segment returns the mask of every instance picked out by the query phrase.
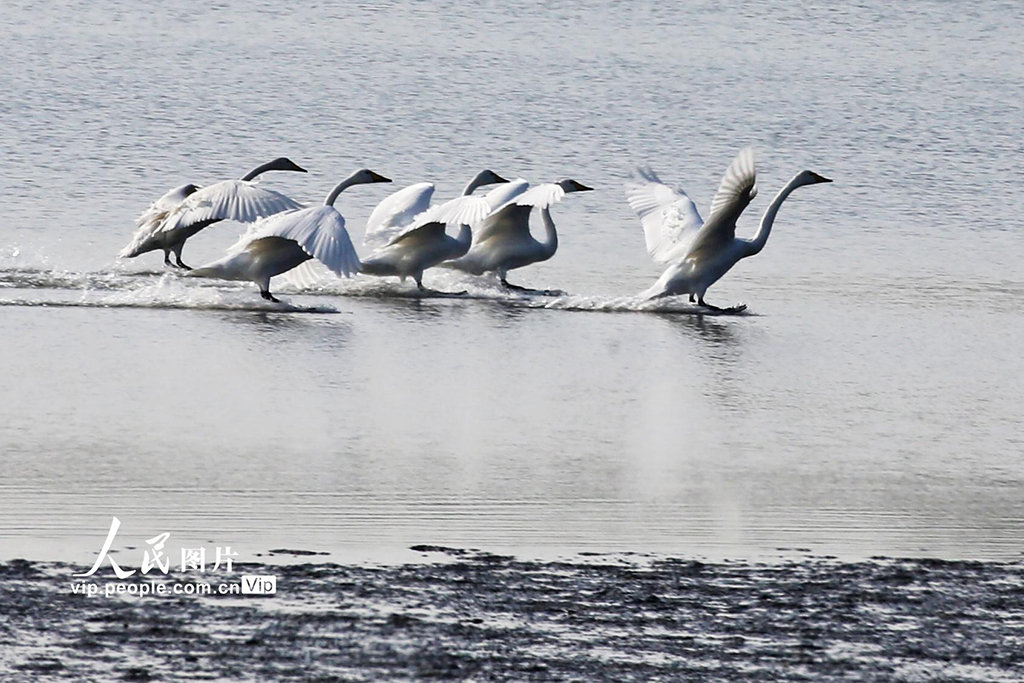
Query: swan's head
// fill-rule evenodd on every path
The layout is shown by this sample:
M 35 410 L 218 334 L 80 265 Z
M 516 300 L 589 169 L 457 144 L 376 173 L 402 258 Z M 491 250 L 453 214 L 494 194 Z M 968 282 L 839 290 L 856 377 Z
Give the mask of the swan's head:
M 351 184 L 386 183 L 390 183 L 392 180 L 369 169 L 364 168 L 359 170 L 352 174 L 351 179 Z
M 798 183 L 801 185 L 807 185 L 819 183 L 829 183 L 834 181 L 809 170 L 803 170 L 797 177 Z
M 594 189 L 569 178 L 565 178 L 556 182 L 556 184 L 562 188 L 566 193 L 587 191 L 591 191 Z
M 492 184 L 505 183 L 509 182 L 508 179 L 504 178 L 490 169 L 485 169 L 478 174 L 475 179 L 477 186 L 480 186 Z
M 485 169 L 474 176 L 472 180 L 467 184 L 463 191 L 463 197 L 472 194 L 478 187 L 491 184 L 506 183 L 509 181 L 489 169 Z
M 301 167 L 286 157 L 279 157 L 268 163 L 266 170 L 271 171 L 287 171 L 307 173 L 306 169 Z

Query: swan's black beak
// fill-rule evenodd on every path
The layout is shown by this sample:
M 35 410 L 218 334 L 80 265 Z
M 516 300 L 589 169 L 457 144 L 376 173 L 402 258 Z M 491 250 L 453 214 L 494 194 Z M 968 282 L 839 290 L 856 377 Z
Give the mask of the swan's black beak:
M 594 188 L 587 186 L 583 185 L 583 184 L 573 180 L 574 184 L 574 188 L 578 191 L 592 191 Z
M 494 176 L 495 180 L 494 182 L 497 183 L 506 183 L 511 182 L 507 179 L 506 179 L 498 174 L 492 172 Z
M 817 183 L 829 183 L 833 182 L 832 179 L 827 178 L 816 173 L 811 173 Z
M 373 182 L 385 182 L 389 183 L 393 181 L 392 180 L 377 173 L 369 170 L 369 174 Z

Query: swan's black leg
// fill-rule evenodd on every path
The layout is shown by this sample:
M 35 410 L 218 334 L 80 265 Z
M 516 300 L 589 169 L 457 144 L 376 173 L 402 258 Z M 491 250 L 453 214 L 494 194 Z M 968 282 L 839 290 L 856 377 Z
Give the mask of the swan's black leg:
M 187 270 L 193 269 L 182 262 L 181 258 L 181 253 L 183 249 L 183 243 L 175 248 L 171 248 L 175 255 L 176 265 L 180 268 Z
M 281 303 L 280 300 L 276 298 L 271 294 L 269 290 L 262 290 L 261 288 L 260 293 L 262 298 L 269 301 L 276 303 Z
M 695 303 L 696 301 L 695 295 L 692 293 L 690 293 L 689 296 L 689 302 L 691 303 Z
M 171 267 L 175 267 L 174 266 L 170 260 L 170 253 L 167 249 L 164 252 L 165 259 L 164 257 L 164 262 L 165 266 Z

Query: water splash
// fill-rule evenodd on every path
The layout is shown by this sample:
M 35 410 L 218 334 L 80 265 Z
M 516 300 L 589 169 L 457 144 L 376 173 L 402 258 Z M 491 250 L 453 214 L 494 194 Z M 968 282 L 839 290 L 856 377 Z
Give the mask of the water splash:
M 259 299 L 251 283 L 196 278 L 185 281 L 179 271 L 135 269 L 118 264 L 109 270 L 91 271 L 69 271 L 25 266 L 0 269 L 0 295 L 6 293 L 12 296 L 0 297 L 0 306 L 55 306 L 232 310 L 337 313 L 337 309 L 327 305 L 306 306 L 285 302 L 279 304 Z M 427 276 L 428 291 L 419 291 L 411 281 L 401 283 L 397 279 L 359 276 L 350 279 L 338 278 L 328 273 L 306 276 L 299 284 L 275 280 L 273 291 L 283 296 L 479 301 L 487 301 L 509 306 L 566 311 L 664 313 L 715 315 L 738 313 L 713 311 L 688 303 L 682 296 L 649 301 L 636 296 L 604 297 L 571 294 L 555 290 L 536 292 L 508 291 L 494 278 L 481 278 L 443 271 Z

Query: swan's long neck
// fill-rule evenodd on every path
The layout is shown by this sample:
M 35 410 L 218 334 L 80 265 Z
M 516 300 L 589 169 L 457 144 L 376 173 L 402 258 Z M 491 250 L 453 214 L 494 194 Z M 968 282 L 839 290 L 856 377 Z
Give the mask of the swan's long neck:
M 329 193 L 324 202 L 324 206 L 332 206 L 342 191 L 353 185 L 358 183 L 356 180 L 357 172 L 351 175 L 342 181 Z
M 463 188 L 462 196 L 466 196 L 470 195 L 479 187 L 485 184 L 485 179 L 482 174 L 478 174 Z
M 749 244 L 747 256 L 751 256 L 760 252 L 764 247 L 771 232 L 775 218 L 782 204 L 795 189 L 805 184 L 799 180 L 799 176 L 796 176 L 780 190 L 769 206 L 762 217 L 758 231 Z
M 469 225 L 464 224 L 460 226 L 460 230 L 455 240 L 458 245 L 458 256 L 464 255 L 469 252 L 472 242 L 472 231 Z
M 275 170 L 277 164 L 276 160 L 261 165 L 253 169 L 243 176 L 240 180 L 246 181 L 250 181 L 252 180 L 266 171 Z
M 545 207 L 540 211 L 545 230 L 545 237 L 541 244 L 543 248 L 543 256 L 542 260 L 550 259 L 556 252 L 558 245 L 558 238 L 556 228 L 550 212 L 550 207 Z

